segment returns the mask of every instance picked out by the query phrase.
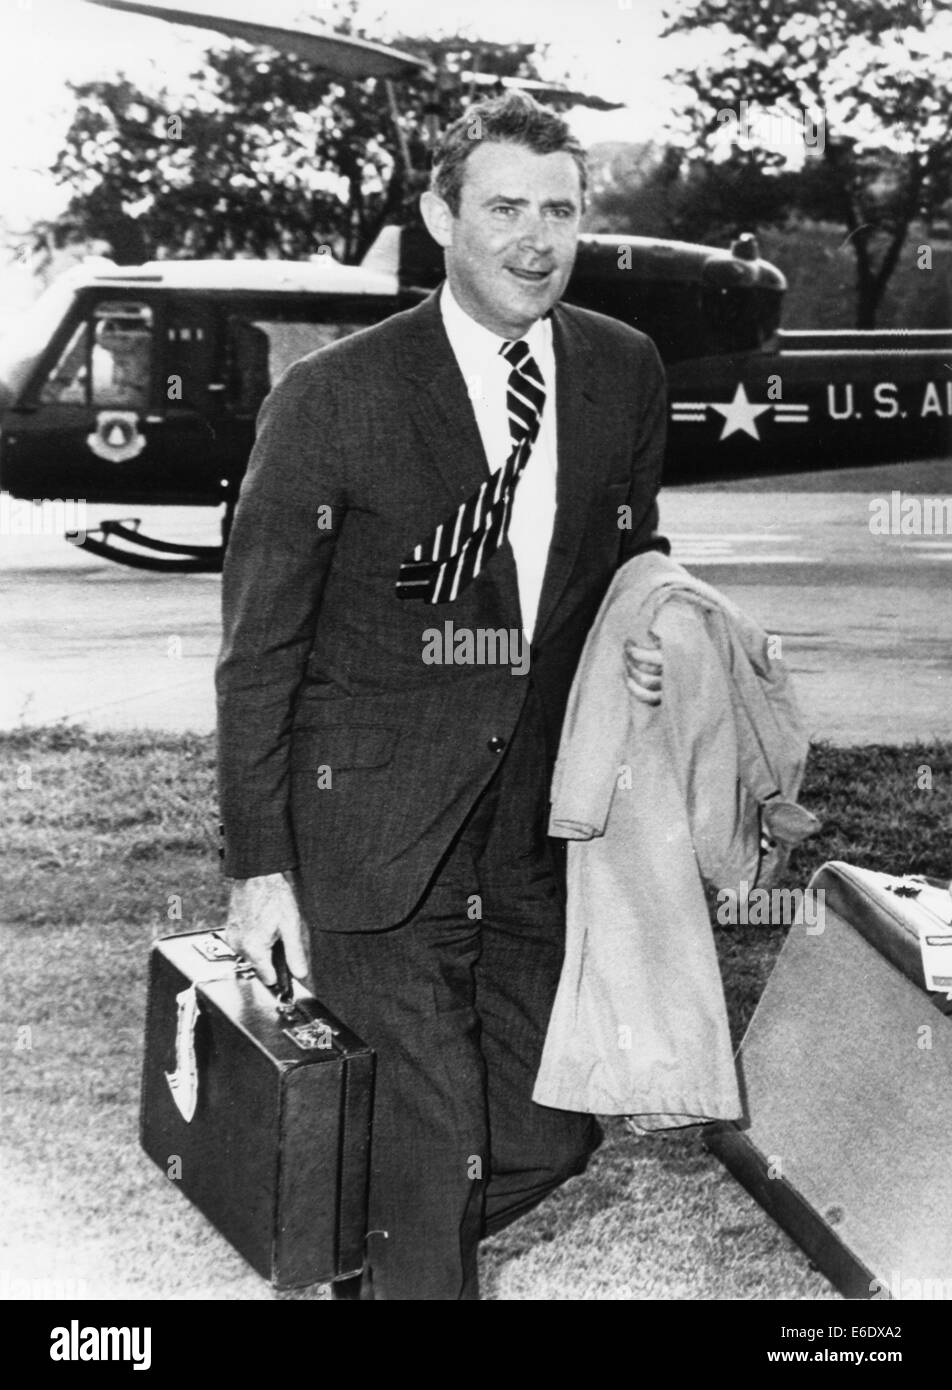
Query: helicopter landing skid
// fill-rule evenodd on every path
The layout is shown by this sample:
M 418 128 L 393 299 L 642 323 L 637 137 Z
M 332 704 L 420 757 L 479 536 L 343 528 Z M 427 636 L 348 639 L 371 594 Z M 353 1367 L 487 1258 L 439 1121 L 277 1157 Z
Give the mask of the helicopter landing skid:
M 129 518 L 124 521 L 107 520 L 83 535 L 81 539 L 67 535 L 66 539 L 72 544 L 104 559 L 133 568 L 165 572 L 194 573 L 220 573 L 223 565 L 224 545 L 200 546 L 162 541 L 139 532 L 140 518 Z M 114 544 L 117 540 L 143 549 L 129 550 Z

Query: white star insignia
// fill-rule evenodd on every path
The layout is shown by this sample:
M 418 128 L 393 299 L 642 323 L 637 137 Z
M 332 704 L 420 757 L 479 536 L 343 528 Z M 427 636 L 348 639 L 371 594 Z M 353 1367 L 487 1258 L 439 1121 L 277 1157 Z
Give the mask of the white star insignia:
M 772 409 L 770 404 L 757 406 L 752 404 L 747 397 L 743 383 L 739 383 L 732 401 L 728 404 L 717 404 L 711 403 L 710 408 L 724 416 L 724 425 L 718 441 L 722 441 L 733 433 L 743 431 L 759 442 L 760 437 L 755 421 L 758 416 Z

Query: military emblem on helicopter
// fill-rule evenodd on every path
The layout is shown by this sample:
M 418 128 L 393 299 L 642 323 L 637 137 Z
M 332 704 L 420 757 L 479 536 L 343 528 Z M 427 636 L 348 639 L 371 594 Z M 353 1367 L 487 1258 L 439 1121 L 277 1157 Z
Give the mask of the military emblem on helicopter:
M 756 422 L 759 416 L 773 410 L 775 423 L 809 424 L 809 404 L 789 404 L 777 401 L 764 404 L 754 404 L 747 396 L 743 383 L 738 383 L 731 402 L 673 402 L 670 407 L 672 423 L 706 423 L 708 410 L 712 410 L 722 417 L 722 427 L 719 440 L 723 440 L 737 432 L 742 432 L 759 441 L 761 437 Z
M 138 429 L 138 416 L 135 412 L 119 411 L 103 411 L 98 414 L 95 431 L 86 436 L 86 441 L 91 451 L 101 458 L 110 462 L 121 463 L 137 457 L 146 445 L 146 438 Z

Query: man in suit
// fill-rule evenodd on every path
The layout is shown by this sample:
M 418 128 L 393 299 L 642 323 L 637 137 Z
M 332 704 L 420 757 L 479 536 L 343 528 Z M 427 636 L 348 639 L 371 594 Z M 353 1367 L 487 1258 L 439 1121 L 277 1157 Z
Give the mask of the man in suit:
M 584 156 L 562 120 L 518 93 L 478 104 L 446 131 L 421 208 L 430 232 L 445 251 L 447 282 L 425 303 L 295 363 L 266 401 L 230 537 L 223 584 L 224 637 L 217 675 L 225 873 L 234 879 L 227 937 L 271 983 L 270 945 L 281 936 L 293 974 L 310 979 L 317 995 L 378 1052 L 364 1298 L 477 1299 L 476 1246 L 583 1168 L 599 1137 L 592 1118 L 534 1105 L 530 1097 L 564 950 L 564 877 L 558 844 L 547 839 L 548 791 L 568 690 L 590 625 L 616 568 L 655 540 L 666 414 L 662 366 L 649 339 L 616 321 L 558 303 L 572 270 L 585 185 Z M 650 704 L 661 698 L 658 653 L 619 651 L 619 679 Z M 531 640 L 530 663 L 511 659 L 523 633 Z

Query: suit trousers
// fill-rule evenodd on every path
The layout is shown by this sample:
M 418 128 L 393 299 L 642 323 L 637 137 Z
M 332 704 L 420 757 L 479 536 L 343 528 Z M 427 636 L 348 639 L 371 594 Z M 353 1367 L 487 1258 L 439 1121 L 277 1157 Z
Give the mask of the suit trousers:
M 377 1055 L 365 1278 L 377 1299 L 436 1300 L 478 1299 L 477 1243 L 533 1207 L 565 1179 L 582 1171 L 601 1136 L 593 1117 L 536 1105 L 531 1096 L 562 963 L 565 931 L 564 900 L 554 848 L 547 839 L 548 775 L 540 712 L 530 678 L 525 707 L 500 765 L 455 838 L 411 918 L 387 931 L 347 933 L 312 931 L 312 971 L 318 995 L 375 1049 Z

